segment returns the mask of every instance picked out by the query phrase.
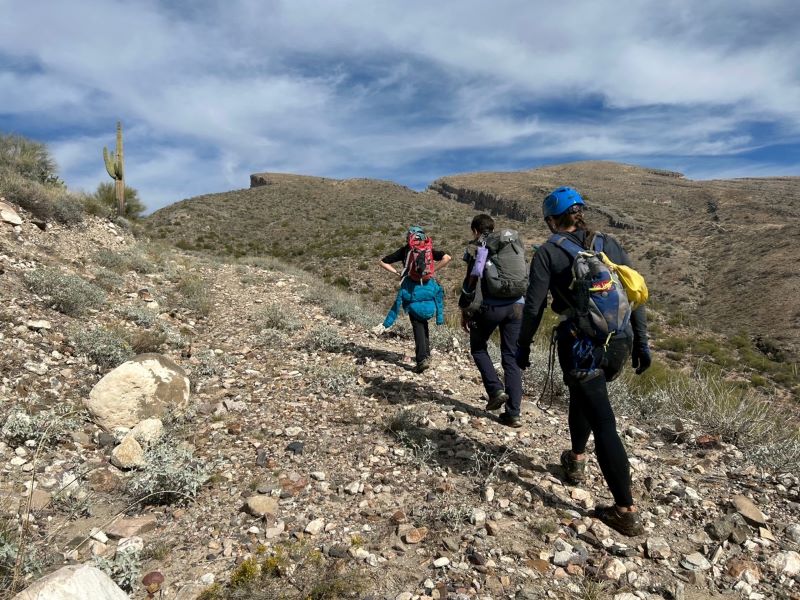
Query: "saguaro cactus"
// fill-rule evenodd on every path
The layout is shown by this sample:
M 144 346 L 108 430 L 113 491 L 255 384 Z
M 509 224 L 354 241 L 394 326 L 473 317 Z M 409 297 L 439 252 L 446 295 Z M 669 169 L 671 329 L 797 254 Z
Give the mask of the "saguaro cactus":
M 123 217 L 125 213 L 125 204 L 124 165 L 123 152 L 122 129 L 121 122 L 117 121 L 116 148 L 116 153 L 109 152 L 105 146 L 103 149 L 103 156 L 107 172 L 111 178 L 115 180 L 115 189 L 118 207 L 118 214 Z

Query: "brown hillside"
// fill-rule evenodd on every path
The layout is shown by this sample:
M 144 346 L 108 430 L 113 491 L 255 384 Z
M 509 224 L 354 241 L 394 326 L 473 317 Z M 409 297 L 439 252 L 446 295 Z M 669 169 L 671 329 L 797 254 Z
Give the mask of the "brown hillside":
M 772 340 L 795 355 L 800 347 L 800 312 L 796 299 L 800 276 L 792 259 L 798 258 L 800 203 L 800 178 L 771 178 L 701 181 L 691 181 L 677 173 L 609 162 L 592 161 L 545 167 L 523 172 L 465 174 L 440 178 L 430 188 L 451 199 L 531 222 L 542 238 L 548 233 L 538 213 L 544 195 L 556 186 L 569 185 L 578 189 L 588 200 L 592 225 L 619 236 L 650 283 L 656 305 L 667 306 L 672 313 L 683 313 L 689 321 L 731 335 L 744 331 L 761 338 L 767 347 Z
M 462 272 L 460 260 L 472 216 L 481 210 L 503 215 L 513 222 L 529 243 L 541 243 L 549 233 L 538 215 L 544 194 L 560 184 L 578 187 L 590 203 L 589 223 L 620 238 L 650 283 L 654 345 L 678 367 L 688 356 L 724 369 L 760 374 L 753 382 L 757 386 L 762 373 L 791 389 L 798 381 L 792 366 L 798 351 L 800 317 L 793 298 L 800 275 L 792 272 L 790 257 L 796 254 L 798 235 L 794 229 L 800 207 L 800 178 L 785 178 L 720 181 L 690 181 L 675 173 L 607 162 L 581 162 L 524 172 L 467 174 L 441 178 L 422 194 L 394 183 L 365 179 L 339 180 L 261 172 L 250 177 L 253 188 L 191 198 L 159 210 L 148 219 L 154 235 L 184 248 L 225 256 L 270 255 L 285 259 L 339 286 L 364 294 L 386 306 L 393 300 L 396 282 L 377 266 L 377 259 L 399 247 L 406 227 L 413 222 L 424 225 L 433 236 L 437 246 L 452 254 L 455 263 L 440 276 L 452 304 L 460 287 Z M 780 198 L 775 208 L 762 209 L 762 198 Z M 769 307 L 759 301 L 770 289 Z

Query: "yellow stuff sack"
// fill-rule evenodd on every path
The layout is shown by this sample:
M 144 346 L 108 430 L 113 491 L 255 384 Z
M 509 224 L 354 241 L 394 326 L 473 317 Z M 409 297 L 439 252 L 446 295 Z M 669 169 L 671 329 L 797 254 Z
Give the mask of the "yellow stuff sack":
M 632 310 L 646 303 L 649 296 L 648 288 L 643 276 L 637 270 L 625 265 L 618 265 L 612 262 L 602 251 L 600 254 L 603 263 L 615 272 L 624 288 Z

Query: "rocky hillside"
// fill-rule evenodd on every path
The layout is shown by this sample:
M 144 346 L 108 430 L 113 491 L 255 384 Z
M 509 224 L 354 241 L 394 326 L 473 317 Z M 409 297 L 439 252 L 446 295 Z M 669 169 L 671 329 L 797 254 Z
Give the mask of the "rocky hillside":
M 540 220 L 541 201 L 548 191 L 560 185 L 574 186 L 588 198 L 590 223 L 621 238 L 654 289 L 656 302 L 702 326 L 731 335 L 743 332 L 772 341 L 796 358 L 800 347 L 800 314 L 793 296 L 800 283 L 800 272 L 788 266 L 798 257 L 795 249 L 800 241 L 800 177 L 698 181 L 688 180 L 678 173 L 607 162 L 579 162 L 519 172 L 466 174 L 440 178 L 430 188 L 458 202 L 518 219 Z
M 763 405 L 750 414 L 745 403 L 725 412 L 708 401 L 701 412 L 672 388 L 639 395 L 624 381 L 613 388 L 620 429 L 631 456 L 637 501 L 645 517 L 647 534 L 629 540 L 591 518 L 591 507 L 611 500 L 593 459 L 584 486 L 565 485 L 557 456 L 568 440 L 562 389 L 551 405 L 535 403 L 546 375 L 542 351 L 527 372 L 523 429 L 508 430 L 486 411 L 477 375 L 460 334 L 442 327 L 436 330 L 433 368 L 423 375 L 412 373 L 407 326 L 378 338 L 368 330 L 383 317 L 373 306 L 320 282 L 318 278 L 275 261 L 214 261 L 139 240 L 108 222 L 92 218 L 73 228 L 34 225 L 21 209 L 11 206 L 0 226 L 0 595 L 5 597 L 65 564 L 94 564 L 137 598 L 145 597 L 142 575 L 157 572 L 146 580 L 167 599 L 377 598 L 395 600 L 535 598 L 704 599 L 723 593 L 751 599 L 800 598 L 800 485 L 796 439 L 772 440 L 782 416 Z M 71 568 L 38 584 L 45 589 L 71 577 L 85 590 L 103 583 L 95 570 Z M 120 597 L 117 587 L 106 587 L 102 597 Z
M 541 243 L 549 234 L 539 216 L 542 197 L 551 189 L 564 183 L 576 186 L 589 199 L 589 223 L 622 239 L 650 284 L 654 340 L 663 360 L 677 370 L 687 363 L 702 364 L 726 373 L 728 377 L 762 386 L 765 382 L 800 397 L 800 379 L 796 366 L 800 325 L 794 294 L 800 278 L 790 267 L 798 239 L 800 207 L 800 180 L 788 178 L 702 182 L 690 181 L 675 173 L 604 162 L 565 164 L 519 173 L 479 173 L 442 178 L 421 194 L 389 182 L 362 179 L 342 180 L 264 173 L 251 176 L 251 189 L 191 198 L 157 211 L 148 220 L 154 237 L 184 248 L 224 257 L 267 255 L 283 259 L 342 288 L 378 301 L 389 295 L 395 282 L 374 264 L 402 243 L 402 234 L 411 222 L 426 225 L 437 245 L 457 259 L 440 277 L 450 297 L 456 297 L 463 276 L 459 259 L 469 235 L 469 222 L 477 211 L 490 211 L 520 230 L 527 243 Z M 765 209 L 764 198 L 780 198 Z M 770 289 L 769 303 L 765 305 L 763 290 Z

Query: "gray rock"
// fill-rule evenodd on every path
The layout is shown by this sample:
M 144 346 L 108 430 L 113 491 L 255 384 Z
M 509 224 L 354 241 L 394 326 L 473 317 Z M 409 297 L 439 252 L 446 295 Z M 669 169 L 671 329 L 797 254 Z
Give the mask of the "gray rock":
M 93 600 L 128 600 L 128 595 L 118 587 L 110 577 L 95 567 L 87 565 L 68 565 L 37 581 L 25 590 L 16 595 L 13 600 L 85 600 L 89 597 Z
M 685 556 L 680 562 L 682 567 L 690 571 L 704 571 L 712 568 L 710 563 L 699 551 Z
M 787 536 L 795 543 L 800 544 L 800 524 L 792 524 L 787 527 L 786 532 Z
M 670 557 L 672 553 L 671 548 L 663 537 L 649 537 L 646 541 L 647 554 L 650 559 L 665 559 Z

